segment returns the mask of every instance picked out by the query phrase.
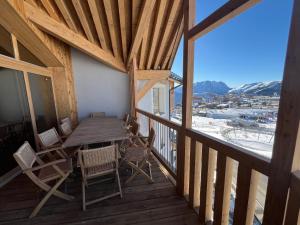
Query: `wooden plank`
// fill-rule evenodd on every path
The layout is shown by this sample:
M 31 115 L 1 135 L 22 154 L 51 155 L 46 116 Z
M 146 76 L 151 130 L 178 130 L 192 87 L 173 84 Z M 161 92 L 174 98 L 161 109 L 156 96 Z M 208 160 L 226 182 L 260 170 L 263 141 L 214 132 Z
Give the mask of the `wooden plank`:
M 104 29 L 104 28 L 100 19 L 99 10 L 98 12 L 99 3 L 95 0 L 88 0 L 88 4 L 92 15 L 93 21 L 94 22 L 97 33 L 102 49 L 108 51 L 109 49 L 108 42 L 107 44 L 106 39 L 104 35 L 104 32 L 106 32 Z
M 112 4 L 114 3 L 110 0 L 103 0 L 106 16 L 108 22 L 108 26 L 111 40 L 114 56 L 118 58 L 121 58 L 121 54 L 120 56 L 121 51 L 119 46 L 120 42 L 119 38 L 117 34 L 117 28 L 118 30 L 117 22 L 118 24 L 118 19 L 116 16 L 117 13 L 115 8 Z
M 166 79 L 170 76 L 171 72 L 170 70 L 137 70 L 137 79 L 142 80 L 159 79 Z
M 78 30 L 75 22 L 64 0 L 54 0 L 63 17 L 67 24 L 69 28 L 73 30 L 74 32 L 78 32 Z
M 206 206 L 205 217 L 205 221 L 208 222 L 213 220 L 213 208 L 214 190 L 214 176 L 216 168 L 217 156 L 217 152 L 213 149 L 209 148 L 209 157 L 208 166 L 207 181 L 206 200 Z
M 86 35 L 89 41 L 93 43 L 96 43 L 96 41 L 94 37 L 90 26 L 88 20 L 87 16 L 84 9 L 81 1 L 79 0 L 72 0 L 73 5 L 80 21 Z
M 131 3 L 131 9 L 130 9 L 132 17 L 131 15 L 131 29 L 133 39 L 135 37 L 137 25 L 139 14 L 141 12 L 141 8 L 142 0 L 132 0 Z
M 62 65 L 60 61 L 53 53 L 47 43 L 44 42 L 33 30 L 28 24 L 26 20 L 23 15 L 16 11 L 12 5 L 6 0 L 2 0 L 0 3 L 0 13 L 1 15 L 0 20 L 0 24 L 9 32 L 15 35 L 18 40 L 21 43 L 44 64 L 48 66 L 60 66 Z
M 131 62 L 132 58 L 136 55 L 140 46 L 143 36 L 144 30 L 145 32 L 146 25 L 150 18 L 150 16 L 154 7 L 155 3 L 156 0 L 150 0 L 144 2 L 141 10 L 140 15 L 138 22 L 138 27 L 137 25 L 136 33 L 133 39 L 130 51 L 127 62 L 128 62 L 127 65 Z
M 196 155 L 196 140 L 192 139 L 191 141 L 190 154 L 190 164 L 189 162 L 190 168 L 189 186 L 189 202 L 188 202 L 190 207 L 193 208 L 194 206 L 194 198 L 195 192 L 194 194 L 195 182 L 195 173 Z
M 205 19 L 191 29 L 188 33 L 188 38 L 192 40 L 196 40 L 198 38 L 215 29 L 229 20 L 240 14 L 245 11 L 259 2 L 261 1 L 259 0 L 230 0 L 221 7 L 211 14 Z
M 246 223 L 247 213 L 249 194 L 250 190 L 251 178 L 251 168 L 247 167 L 243 165 L 239 164 L 238 169 L 237 186 L 236 191 L 236 195 L 234 211 L 233 225 L 247 224 Z
M 259 183 L 260 178 L 260 174 L 257 171 L 253 170 L 252 170 L 250 187 L 249 194 L 248 206 L 247 211 L 247 216 L 245 225 L 253 225 L 254 217 L 255 219 L 256 201 L 257 191 Z
M 182 5 L 182 1 L 180 0 L 173 0 L 172 3 L 172 5 L 169 13 L 168 14 L 168 18 L 166 24 L 165 28 L 164 26 L 162 37 L 160 41 L 160 47 L 158 48 L 158 52 L 155 58 L 154 67 L 154 69 L 158 69 L 161 65 L 162 57 L 168 43 L 169 40 L 170 42 L 170 37 L 172 40 L 171 34 L 172 28 L 174 28 L 174 24 L 176 23 L 176 18 L 180 12 L 180 9 Z
M 137 76 L 136 71 L 137 69 L 136 58 L 134 57 L 131 65 L 129 75 L 130 73 L 130 84 L 131 102 L 131 115 L 134 116 L 136 115 L 137 97 Z
M 79 34 L 67 29 L 64 25 L 54 20 L 48 16 L 41 13 L 36 10 L 29 4 L 25 3 L 25 7 L 28 18 L 40 27 L 44 31 L 52 35 L 66 43 L 80 50 L 94 58 L 114 68 L 123 72 L 127 72 L 124 63 L 118 60 L 109 52 L 105 51 L 98 46 L 88 41 L 83 37 Z
M 299 144 L 297 147 L 297 140 L 299 143 L 300 107 L 300 88 L 299 90 L 300 82 L 300 66 L 300 45 L 299 41 L 300 37 L 300 0 L 295 0 L 294 3 L 289 39 L 284 71 L 280 100 L 276 131 L 274 140 L 273 155 L 271 161 L 271 176 L 269 177 L 266 200 L 264 214 L 263 225 L 281 225 L 283 221 L 289 185 L 289 180 L 291 171 L 300 169 L 300 151 Z
M 49 15 L 54 19 L 58 21 L 60 21 L 59 15 L 57 14 L 56 10 L 53 6 L 50 0 L 41 0 L 41 2 L 43 6 L 46 10 Z
M 126 12 L 126 0 L 118 0 L 118 6 L 119 16 L 120 28 L 122 45 L 122 49 L 124 61 L 125 63 L 127 60 L 128 51 L 127 34 L 127 29 L 126 24 L 127 24 L 129 20 L 128 15 Z
M 200 196 L 201 182 L 202 158 L 202 143 L 196 142 L 195 167 L 194 184 L 194 203 L 193 207 L 196 209 L 199 209 L 200 203 Z
M 226 156 L 221 153 L 218 153 L 217 156 L 217 163 L 216 182 L 215 188 L 214 207 L 214 224 L 217 225 L 221 225 L 222 223 L 223 208 L 225 189 L 225 184 L 226 164 Z

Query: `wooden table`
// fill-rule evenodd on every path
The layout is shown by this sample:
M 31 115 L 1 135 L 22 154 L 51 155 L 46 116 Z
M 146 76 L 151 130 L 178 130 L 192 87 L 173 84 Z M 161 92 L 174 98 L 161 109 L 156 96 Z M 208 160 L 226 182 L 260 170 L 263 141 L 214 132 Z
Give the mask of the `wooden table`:
M 83 120 L 67 139 L 63 144 L 64 149 L 65 148 L 79 146 L 85 146 L 89 144 L 93 144 L 107 142 L 113 142 L 123 140 L 128 138 L 129 134 L 123 127 L 123 121 L 116 118 L 102 117 L 104 118 L 90 118 Z

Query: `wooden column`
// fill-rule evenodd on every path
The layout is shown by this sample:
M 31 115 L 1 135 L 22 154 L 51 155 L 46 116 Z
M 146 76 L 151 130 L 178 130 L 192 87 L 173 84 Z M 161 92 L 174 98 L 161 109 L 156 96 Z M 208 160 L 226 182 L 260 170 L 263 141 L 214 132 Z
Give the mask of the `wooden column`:
M 169 81 L 170 90 L 169 95 L 169 111 L 170 113 L 173 112 L 174 108 L 174 81 Z
M 281 225 L 283 221 L 287 197 L 291 172 L 293 169 L 297 169 L 296 162 L 299 164 L 300 159 L 299 154 L 300 148 L 296 149 L 297 136 L 299 131 L 300 111 L 300 41 L 300 0 L 295 0 L 294 5 L 287 52 L 283 79 L 278 117 L 277 126 L 274 144 L 273 155 L 271 162 L 271 172 L 267 192 L 263 225 Z
M 184 187 L 188 185 L 188 179 L 184 178 L 189 176 L 188 171 L 184 170 L 187 166 L 184 165 L 189 163 L 184 160 L 185 158 L 189 159 L 189 156 L 185 155 L 190 153 L 186 151 L 186 145 L 185 128 L 191 128 L 192 124 L 192 91 L 193 81 L 194 59 L 194 41 L 188 39 L 188 34 L 189 30 L 193 27 L 195 16 L 195 0 L 186 0 L 183 5 L 184 15 L 184 33 L 183 66 L 183 86 L 182 119 L 182 128 L 179 137 L 180 137 L 178 146 L 177 167 L 177 174 L 178 179 L 177 182 L 177 190 L 179 195 L 183 195 L 184 189 L 188 189 Z
M 137 64 L 135 56 L 132 61 L 132 63 L 129 71 L 130 79 L 130 83 L 131 101 L 131 106 L 130 108 L 131 112 L 131 116 L 135 116 L 135 110 L 137 106 L 137 100 L 136 102 L 137 96 L 137 86 L 136 88 L 137 82 Z

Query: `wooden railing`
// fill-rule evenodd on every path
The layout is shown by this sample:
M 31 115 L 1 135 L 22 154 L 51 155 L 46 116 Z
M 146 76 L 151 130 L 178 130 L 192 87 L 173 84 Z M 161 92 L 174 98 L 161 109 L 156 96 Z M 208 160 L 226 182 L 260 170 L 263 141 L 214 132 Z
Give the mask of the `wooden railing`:
M 228 224 L 231 220 L 233 225 L 253 225 L 255 220 L 257 223 L 256 213 L 257 205 L 262 204 L 260 210 L 260 219 L 263 217 L 264 209 L 263 209 L 265 193 L 268 186 L 268 178 L 271 172 L 271 164 L 270 159 L 264 157 L 197 131 L 190 129 L 182 129 L 181 125 L 175 123 L 139 109 L 135 110 L 141 124 L 141 129 L 147 130 L 151 127 L 156 128 L 156 139 L 163 140 L 157 142 L 153 151 L 154 154 L 168 170 L 177 182 L 177 185 L 181 185 L 178 179 L 180 166 L 184 169 L 183 194 L 191 207 L 195 209 L 198 214 L 201 224 L 205 224 L 213 221 L 213 225 L 219 225 Z M 300 172 L 293 174 L 290 191 L 290 198 L 287 210 L 285 225 L 296 225 L 297 223 L 300 201 Z M 183 135 L 186 139 L 184 148 L 180 147 L 178 140 Z M 180 151 L 185 151 L 185 159 L 180 158 Z M 173 159 L 168 156 L 170 151 L 172 151 Z M 176 145 L 172 148 L 168 147 L 171 143 Z M 174 135 L 173 131 L 175 131 L 175 138 L 169 138 Z M 162 146 L 158 143 L 164 143 Z
M 215 224 L 223 224 L 222 221 L 229 221 L 229 213 L 232 182 L 234 169 L 234 161 L 238 162 L 238 168 L 236 195 L 234 218 L 234 224 L 253 224 L 256 201 L 256 190 L 258 185 L 259 173 L 269 176 L 269 171 L 270 161 L 267 159 L 232 145 L 213 138 L 190 129 L 180 132 L 181 126 L 168 120 L 162 118 L 141 110 L 137 109 L 137 116 L 141 125 L 141 130 L 147 130 L 151 126 L 156 129 L 156 140 L 172 140 L 165 137 L 171 133 L 161 131 L 167 128 L 169 132 L 173 130 L 176 131 L 176 140 L 178 140 L 177 135 L 186 135 L 188 145 L 185 150 L 186 152 L 184 160 L 178 158 L 175 162 L 180 163 L 184 161 L 186 174 L 184 182 L 184 194 L 189 202 L 190 206 L 196 209 L 199 213 L 199 218 L 202 223 L 215 220 Z M 176 163 L 174 167 L 173 161 L 165 155 L 170 155 L 169 151 L 175 151 L 175 157 L 178 157 L 177 153 L 184 149 L 178 149 L 176 141 L 176 148 L 163 148 L 158 143 L 153 151 L 155 155 L 172 174 L 176 178 Z

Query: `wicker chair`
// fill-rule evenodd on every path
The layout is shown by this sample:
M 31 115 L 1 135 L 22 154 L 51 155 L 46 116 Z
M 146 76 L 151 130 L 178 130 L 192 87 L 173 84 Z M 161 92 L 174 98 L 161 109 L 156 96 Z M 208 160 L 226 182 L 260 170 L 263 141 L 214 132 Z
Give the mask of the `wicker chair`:
M 65 158 L 69 157 L 68 156 L 62 147 L 63 142 L 61 138 L 58 134 L 55 128 L 52 128 L 48 130 L 39 134 L 38 135 L 38 136 L 40 143 L 42 149 L 57 149 L 57 153 L 58 153 L 60 157 Z M 49 154 L 48 155 L 49 157 Z
M 14 157 L 18 164 L 21 168 L 24 174 L 26 174 L 36 185 L 47 193 L 37 206 L 35 208 L 29 217 L 31 218 L 37 215 L 37 214 L 43 206 L 52 195 L 69 201 L 73 199 L 73 196 L 68 195 L 56 189 L 66 180 L 66 179 L 72 172 L 72 161 L 69 159 L 62 159 L 49 162 L 45 163 L 40 157 L 41 155 L 57 150 L 53 149 L 42 151 L 36 153 L 32 148 L 28 142 L 25 142 L 18 150 L 14 155 Z M 54 185 L 51 186 L 47 183 L 51 182 L 53 183 L 55 181 Z M 33 165 L 38 164 L 35 166 Z
M 80 150 L 78 155 L 82 174 L 82 193 L 83 197 L 82 200 L 83 206 L 83 210 L 86 210 L 86 206 L 96 203 L 101 201 L 118 195 L 122 198 L 122 192 L 119 175 L 118 168 L 118 161 L 119 155 L 117 145 L 111 145 L 111 146 L 86 150 Z M 100 182 L 89 183 L 88 181 L 92 179 L 106 175 L 111 173 L 115 173 L 117 179 L 118 185 L 118 191 L 112 194 L 93 200 L 87 202 L 86 199 L 86 190 L 85 190 L 87 186 Z
M 69 117 L 68 117 L 61 119 L 61 121 L 62 125 L 64 123 L 68 123 L 72 130 L 72 123 Z
M 149 183 L 153 183 L 152 173 L 151 168 L 151 163 L 149 162 L 149 158 L 151 154 L 151 150 L 153 147 L 154 142 L 155 138 L 155 132 L 153 128 L 151 128 L 149 135 L 149 137 L 139 141 L 140 145 L 137 145 L 129 147 L 125 150 L 125 155 L 123 159 L 135 172 L 127 179 L 126 184 L 127 184 L 131 181 L 139 174 L 143 175 L 147 180 Z M 148 164 L 149 171 L 149 175 L 144 171 L 144 167 Z
M 106 113 L 104 112 L 95 112 L 91 113 L 90 117 L 93 118 L 101 118 L 106 116 Z
M 63 138 L 67 138 L 72 132 L 72 128 L 69 123 L 65 121 L 65 123 L 64 121 L 61 125 L 60 123 L 60 129 L 63 136 L 61 137 Z

